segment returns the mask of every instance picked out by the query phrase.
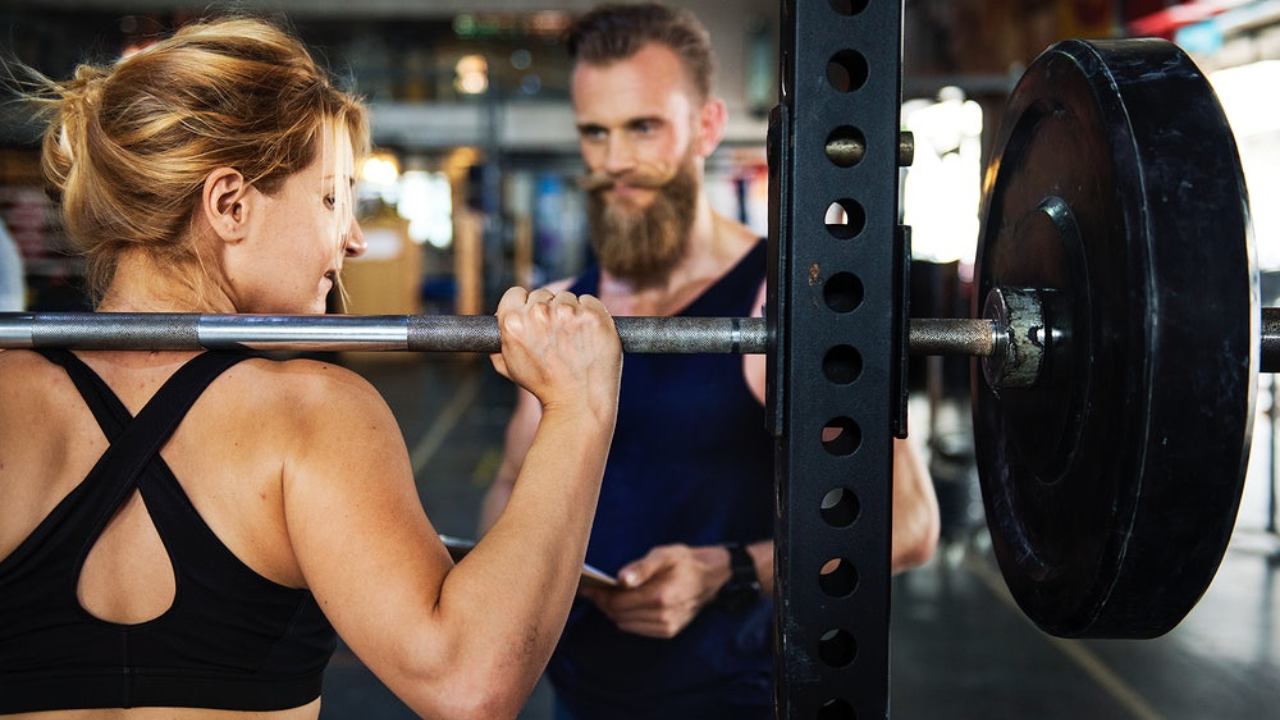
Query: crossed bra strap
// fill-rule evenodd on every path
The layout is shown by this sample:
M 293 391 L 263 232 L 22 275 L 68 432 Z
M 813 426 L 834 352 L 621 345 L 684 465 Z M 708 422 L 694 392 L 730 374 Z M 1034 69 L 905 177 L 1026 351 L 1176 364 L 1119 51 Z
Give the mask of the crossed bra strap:
M 110 498 L 100 505 L 100 516 L 92 529 L 86 528 L 92 536 L 99 531 L 136 485 L 137 477 L 155 457 L 191 407 L 212 381 L 228 368 L 250 357 L 252 353 L 211 351 L 198 355 L 186 363 L 167 380 L 136 416 L 132 416 L 103 380 L 77 356 L 65 349 L 38 349 L 43 356 L 66 370 L 100 425 L 110 445 L 98 462 L 96 470 L 103 477 L 113 479 L 114 485 L 100 490 Z
M 196 400 L 219 374 L 244 359 L 261 356 L 248 352 L 205 352 L 182 365 L 134 417 L 90 366 L 68 351 L 41 349 L 40 354 L 65 369 L 111 443 L 88 474 L 9 557 L 0 559 L 0 714 L 29 711 L 152 706 L 265 711 L 299 707 L 319 697 L 324 669 L 337 639 L 310 591 L 282 586 L 258 574 L 234 555 L 206 525 L 159 453 Z M 116 512 L 135 490 L 140 493 L 169 553 L 178 589 L 166 613 L 139 625 L 125 625 L 93 619 L 85 612 L 69 579 L 77 577 L 86 554 Z

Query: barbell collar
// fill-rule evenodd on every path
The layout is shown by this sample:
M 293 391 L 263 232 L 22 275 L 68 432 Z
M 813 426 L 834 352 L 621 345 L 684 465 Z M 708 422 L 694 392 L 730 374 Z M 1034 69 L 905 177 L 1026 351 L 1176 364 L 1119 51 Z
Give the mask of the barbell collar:
M 984 317 L 991 321 L 996 333 L 993 351 L 980 362 L 987 385 L 994 390 L 1033 387 L 1039 380 L 1045 357 L 1051 344 L 1060 339 L 1061 334 L 1047 324 L 1043 298 L 1040 291 L 1032 289 L 995 287 L 989 292 L 985 300 Z

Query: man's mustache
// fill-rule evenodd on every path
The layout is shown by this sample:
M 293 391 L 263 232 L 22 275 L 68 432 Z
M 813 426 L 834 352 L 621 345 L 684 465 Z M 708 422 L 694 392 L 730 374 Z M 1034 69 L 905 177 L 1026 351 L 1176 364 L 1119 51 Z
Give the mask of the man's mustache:
M 654 173 L 640 172 L 634 172 L 619 176 L 603 171 L 594 171 L 579 176 L 577 183 L 580 188 L 588 193 L 610 189 L 620 182 L 630 187 L 642 189 L 659 189 L 668 183 L 670 179 Z

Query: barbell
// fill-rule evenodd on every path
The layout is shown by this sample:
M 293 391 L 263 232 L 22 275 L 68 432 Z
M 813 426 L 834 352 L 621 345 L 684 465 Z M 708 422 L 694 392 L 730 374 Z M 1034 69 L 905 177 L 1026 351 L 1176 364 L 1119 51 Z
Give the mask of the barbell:
M 1213 91 L 1190 59 L 1171 43 L 1157 40 L 1059 42 L 1032 63 L 1011 94 L 985 175 L 972 319 L 911 319 L 907 346 L 912 354 L 975 356 L 972 391 L 978 470 L 995 555 L 1012 593 L 1024 612 L 1045 631 L 1060 636 L 1152 637 L 1168 631 L 1189 612 L 1213 578 L 1234 527 L 1248 457 L 1257 372 L 1280 370 L 1280 310 L 1260 309 L 1245 186 L 1233 135 Z M 496 320 L 489 316 L 276 316 L 165 314 L 0 313 L 0 348 L 342 350 L 497 352 L 501 344 Z M 774 334 L 762 318 L 617 317 L 624 351 L 658 353 L 768 353 Z
M 409 352 L 493 353 L 501 351 L 500 331 L 494 315 L 283 315 L 154 313 L 0 312 L 0 349 L 63 348 L 86 350 L 239 350 L 314 352 L 404 351 Z M 1065 328 L 1054 328 L 1045 312 L 1040 289 L 995 287 L 987 296 L 985 319 L 941 318 L 911 318 L 909 332 L 909 353 L 924 356 L 968 356 L 982 358 L 983 377 L 992 389 L 1035 386 L 1048 351 L 1064 342 Z M 630 354 L 767 354 L 772 340 L 765 320 L 760 317 L 655 317 L 623 316 L 614 318 L 623 351 Z M 1280 371 L 1280 308 L 1262 308 L 1260 318 L 1261 333 L 1260 354 L 1262 372 Z

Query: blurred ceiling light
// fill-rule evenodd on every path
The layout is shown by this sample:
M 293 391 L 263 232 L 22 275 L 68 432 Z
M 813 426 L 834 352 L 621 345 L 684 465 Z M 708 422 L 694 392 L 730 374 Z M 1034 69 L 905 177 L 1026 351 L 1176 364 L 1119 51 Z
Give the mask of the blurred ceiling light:
M 441 160 L 441 167 L 447 174 L 464 175 L 473 166 L 482 162 L 482 154 L 477 148 L 469 146 L 457 146 Z
M 1233 131 L 1237 137 L 1280 133 L 1280 100 L 1273 90 L 1280 81 L 1280 60 L 1265 60 L 1209 72 L 1208 78 L 1227 116 Z
M 474 95 L 484 93 L 488 87 L 488 79 L 487 62 L 482 55 L 466 55 L 459 59 L 455 69 L 456 76 L 455 81 L 455 88 L 461 93 Z
M 981 138 L 983 126 L 983 109 L 957 88 L 944 88 L 939 92 L 937 101 L 909 100 L 902 107 L 903 126 L 914 134 L 916 146 L 915 160 L 907 170 L 902 185 L 903 223 L 912 227 L 912 258 L 941 263 L 958 261 L 963 265 L 973 265 L 979 231 L 979 207 L 981 199 Z M 843 224 L 828 218 L 828 224 Z
M 476 17 L 468 14 L 463 14 L 456 16 L 453 22 L 454 33 L 461 37 L 470 37 L 476 33 L 477 27 Z
M 402 196 L 397 207 L 399 215 L 409 221 L 408 234 L 412 241 L 419 244 L 426 243 L 441 249 L 447 248 L 453 243 L 452 214 L 452 187 L 446 173 L 409 170 L 402 177 Z
M 1280 205 L 1272 200 L 1280 195 L 1280 99 L 1274 90 L 1280 83 L 1280 60 L 1264 60 L 1210 72 L 1208 77 L 1218 98 L 1235 137 L 1249 195 L 1254 200 L 1250 207 L 1251 223 L 1256 246 L 1257 264 L 1262 271 L 1271 272 L 1280 271 Z
M 529 20 L 528 29 L 531 34 L 547 37 L 557 37 L 563 34 L 568 28 L 572 20 L 571 14 L 563 11 L 547 10 L 535 13 Z
M 394 184 L 399 176 L 399 166 L 396 156 L 390 153 L 378 152 L 370 155 L 364 162 L 361 168 L 360 180 L 377 185 L 387 185 Z

